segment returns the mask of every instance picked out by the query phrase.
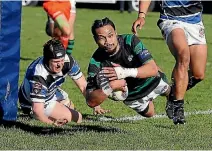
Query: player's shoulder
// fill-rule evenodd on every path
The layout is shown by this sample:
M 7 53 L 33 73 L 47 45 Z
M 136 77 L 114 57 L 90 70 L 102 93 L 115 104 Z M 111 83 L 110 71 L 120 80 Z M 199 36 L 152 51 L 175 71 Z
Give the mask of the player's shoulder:
M 44 77 L 48 76 L 49 72 L 47 70 L 44 66 L 43 59 L 43 57 L 40 57 L 38 58 L 32 62 L 29 66 L 27 70 L 27 75 L 31 77 L 34 76 L 40 76 L 46 78 Z
M 140 41 L 138 37 L 136 35 L 132 34 L 122 34 L 118 36 L 122 39 L 124 39 L 122 40 L 126 43 L 124 44 L 131 45 L 132 45 L 132 42 L 133 44 L 136 40 L 136 42 Z
M 73 65 L 74 64 L 78 61 L 71 55 L 67 55 L 66 53 L 64 60 L 64 66 L 70 66 L 70 69 Z
M 94 75 L 99 72 L 101 67 L 102 67 L 103 61 L 104 63 L 106 59 L 107 61 L 107 58 L 108 54 L 102 49 L 101 48 L 97 48 L 96 50 L 91 57 L 90 60 L 88 68 L 88 74 L 93 76 Z
M 67 55 L 66 53 L 64 60 L 64 64 L 74 64 L 72 63 L 76 61 L 75 60 L 73 56 L 71 55 Z
M 132 34 L 122 34 L 117 36 L 120 37 L 126 40 L 130 40 L 135 36 Z
M 92 55 L 90 59 L 90 63 L 95 62 L 93 61 L 97 62 L 101 62 L 107 59 L 108 55 L 105 51 L 105 50 L 101 48 L 97 48 Z
M 79 66 L 77 63 L 77 62 L 72 55 L 68 55 L 66 54 L 65 56 L 63 69 L 62 70 L 63 74 L 65 74 L 69 72 L 73 67 L 73 66 L 77 66 L 75 65 Z

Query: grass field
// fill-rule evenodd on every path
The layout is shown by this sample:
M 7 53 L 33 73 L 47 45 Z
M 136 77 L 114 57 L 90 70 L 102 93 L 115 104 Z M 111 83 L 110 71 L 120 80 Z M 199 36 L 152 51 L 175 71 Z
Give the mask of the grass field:
M 61 128 L 50 126 L 43 124 L 38 121 L 25 117 L 20 114 L 16 125 L 11 127 L 0 126 L 0 150 L 13 150 L 18 149 L 27 150 L 32 149 L 41 150 L 48 150 L 52 149 L 57 150 L 61 149 L 66 150 L 207 150 L 212 150 L 212 118 L 208 111 L 212 108 L 211 98 L 212 86 L 211 87 L 212 79 L 212 34 L 212 15 L 204 15 L 204 19 L 208 44 L 208 58 L 206 76 L 205 80 L 186 94 L 185 101 L 185 110 L 189 113 L 194 113 L 198 111 L 206 111 L 205 114 L 194 114 L 186 116 L 187 124 L 175 126 L 172 121 L 165 117 L 131 121 L 129 120 L 114 120 L 118 118 L 138 115 L 135 112 L 124 106 L 121 102 L 105 101 L 101 106 L 105 108 L 113 111 L 105 115 L 103 119 L 115 119 L 111 121 L 101 121 L 102 116 L 96 116 L 92 115 L 92 110 L 86 104 L 82 96 L 70 79 L 62 87 L 68 92 L 76 107 L 84 115 L 84 122 L 78 125 L 73 123 L 68 124 Z M 95 43 L 92 38 L 90 30 L 91 25 L 94 19 L 98 19 L 107 16 L 115 22 L 118 33 L 131 33 L 131 25 L 137 15 L 136 13 L 128 14 L 129 13 L 121 14 L 117 11 L 78 9 L 76 23 L 75 27 L 76 43 L 74 50 L 73 55 L 78 61 L 81 67 L 82 71 L 86 74 L 87 67 L 89 59 L 96 47 Z M 32 60 L 42 55 L 42 46 L 49 37 L 47 37 L 44 30 L 45 26 L 46 15 L 42 9 L 38 7 L 32 8 L 26 6 L 23 10 L 21 40 L 20 83 L 22 82 L 26 67 Z M 146 46 L 152 53 L 157 63 L 165 71 L 169 78 L 174 64 L 174 59 L 170 54 L 166 45 L 156 25 L 159 13 L 149 13 L 146 20 L 146 24 L 142 31 L 139 31 L 140 38 Z M 160 97 L 155 100 L 155 108 L 158 115 L 165 114 L 165 98 Z

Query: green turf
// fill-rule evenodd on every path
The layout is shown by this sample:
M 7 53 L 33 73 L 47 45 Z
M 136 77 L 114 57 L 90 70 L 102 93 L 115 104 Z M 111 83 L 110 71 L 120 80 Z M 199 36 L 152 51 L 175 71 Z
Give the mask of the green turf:
M 68 92 L 76 107 L 84 116 L 85 120 L 82 124 L 78 124 L 71 123 L 61 128 L 53 127 L 25 117 L 20 116 L 15 126 L 10 127 L 4 126 L 0 126 L 0 149 L 4 150 L 25 149 L 36 149 L 38 150 L 43 149 L 48 150 L 53 149 L 57 150 L 61 149 L 66 150 L 107 150 L 125 150 L 123 149 L 132 150 L 169 150 L 195 150 L 212 149 L 212 124 L 211 115 L 191 115 L 186 117 L 187 121 L 186 125 L 175 126 L 169 118 L 156 118 L 137 121 L 112 121 L 104 122 L 97 120 L 100 118 L 92 115 L 92 110 L 87 106 L 83 97 L 72 81 L 68 79 L 66 84 L 62 87 Z M 116 25 L 118 33 L 131 33 L 131 26 L 137 15 L 135 12 L 131 14 L 126 13 L 122 14 L 117 11 L 77 9 L 77 18 L 75 26 L 75 47 L 73 51 L 73 55 L 78 61 L 81 67 L 82 71 L 86 74 L 87 67 L 89 59 L 96 47 L 91 34 L 90 28 L 94 19 L 102 18 L 106 16 L 113 20 Z M 31 8 L 26 6 L 23 10 L 21 40 L 20 83 L 22 82 L 26 67 L 32 60 L 42 55 L 42 46 L 49 37 L 46 36 L 44 31 L 45 25 L 46 15 L 42 9 L 38 7 Z M 208 59 L 206 75 L 206 79 L 192 90 L 187 93 L 185 99 L 185 108 L 186 112 L 205 111 L 212 108 L 211 98 L 210 98 L 212 90 L 211 84 L 212 80 L 212 54 L 210 50 L 212 47 L 212 35 L 209 34 L 212 32 L 212 15 L 204 15 L 204 19 L 208 44 Z M 164 41 L 156 24 L 159 14 L 157 13 L 149 13 L 146 20 L 146 24 L 141 32 L 139 31 L 140 38 L 153 55 L 158 64 L 164 71 L 170 77 L 174 61 Z M 137 115 L 135 112 L 127 108 L 120 102 L 114 102 L 107 100 L 101 106 L 113 111 L 105 116 L 111 118 Z M 155 109 L 158 114 L 165 114 L 164 108 L 165 104 L 165 98 L 159 96 L 155 101 Z

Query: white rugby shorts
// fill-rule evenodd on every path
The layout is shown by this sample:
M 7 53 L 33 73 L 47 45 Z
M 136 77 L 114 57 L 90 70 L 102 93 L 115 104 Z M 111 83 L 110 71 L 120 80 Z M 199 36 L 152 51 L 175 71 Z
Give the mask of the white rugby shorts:
M 158 25 L 160 29 L 162 34 L 166 41 L 166 43 L 169 35 L 174 29 L 179 28 L 183 29 L 185 33 L 187 40 L 188 46 L 193 45 L 198 44 L 196 45 L 202 44 L 206 44 L 206 40 L 205 35 L 203 22 L 195 23 L 197 24 L 192 24 L 176 20 L 164 20 Z
M 45 101 L 44 108 L 44 112 L 46 116 L 50 116 L 56 104 L 56 102 L 59 102 L 64 100 L 68 100 L 69 98 L 68 99 L 68 94 L 63 90 L 62 89 L 58 89 L 54 95 L 52 99 L 46 102 Z
M 138 113 L 139 113 L 145 110 L 147 107 L 150 101 L 153 101 L 156 97 L 165 93 L 169 88 L 168 82 L 167 84 L 161 77 L 161 79 L 158 85 L 154 90 L 144 97 L 133 101 L 124 101 L 124 104 L 136 111 Z

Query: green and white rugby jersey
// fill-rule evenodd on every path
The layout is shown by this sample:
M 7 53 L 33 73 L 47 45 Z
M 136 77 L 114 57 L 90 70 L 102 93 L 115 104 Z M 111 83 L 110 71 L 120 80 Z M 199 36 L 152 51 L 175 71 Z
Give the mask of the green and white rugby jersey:
M 102 67 L 108 66 L 112 66 L 111 62 L 119 64 L 123 67 L 128 68 L 137 68 L 143 65 L 154 58 L 152 56 L 150 53 L 139 39 L 139 38 L 134 35 L 130 34 L 124 34 L 122 35 L 118 35 L 118 40 L 120 47 L 119 51 L 114 55 L 111 55 L 107 53 L 104 49 L 99 48 L 95 51 L 90 60 L 88 68 L 88 76 L 87 80 L 88 84 L 86 89 L 89 91 L 95 90 L 100 88 L 97 84 L 96 80 L 96 76 L 101 70 Z M 157 76 L 146 78 L 140 79 L 142 78 L 134 78 L 128 77 L 125 79 L 127 83 L 129 94 L 126 100 L 127 101 L 138 99 L 143 97 L 150 93 L 159 83 L 161 78 L 164 74 L 159 72 Z

